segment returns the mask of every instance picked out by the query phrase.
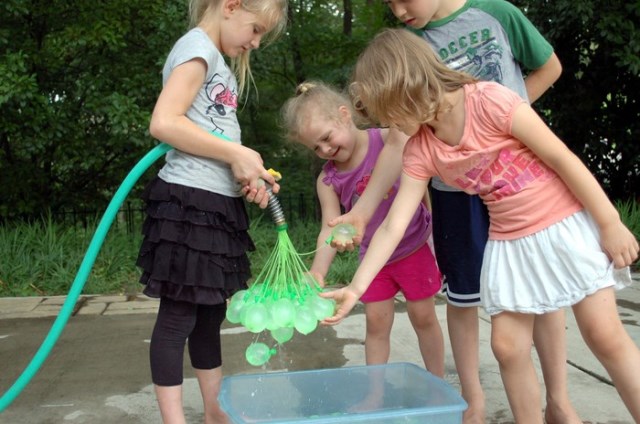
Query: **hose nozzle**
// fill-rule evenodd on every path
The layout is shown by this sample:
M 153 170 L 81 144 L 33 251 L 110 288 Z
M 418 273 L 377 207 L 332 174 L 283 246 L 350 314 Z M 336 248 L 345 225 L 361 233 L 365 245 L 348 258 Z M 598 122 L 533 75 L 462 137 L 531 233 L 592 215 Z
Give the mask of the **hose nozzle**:
M 286 222 L 284 214 L 283 209 L 277 197 L 273 194 L 271 186 L 267 186 L 266 190 L 270 197 L 268 202 L 267 209 L 270 213 L 273 221 L 276 227 L 286 226 Z
M 273 193 L 271 185 L 265 183 L 261 178 L 262 183 L 267 185 L 266 190 L 270 197 L 268 203 L 267 208 L 271 215 L 272 219 L 278 230 L 285 229 L 287 228 L 286 220 L 285 219 L 283 210 L 277 197 Z M 274 178 L 278 182 L 282 177 L 280 173 L 271 168 L 268 171 Z

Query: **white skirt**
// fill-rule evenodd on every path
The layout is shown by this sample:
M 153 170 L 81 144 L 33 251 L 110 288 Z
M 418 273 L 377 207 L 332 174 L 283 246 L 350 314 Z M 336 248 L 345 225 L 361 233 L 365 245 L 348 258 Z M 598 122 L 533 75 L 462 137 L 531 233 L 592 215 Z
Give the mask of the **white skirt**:
M 532 235 L 513 240 L 490 240 L 487 244 L 484 253 L 480 285 L 481 301 L 487 313 L 491 315 L 506 311 L 535 314 L 542 314 L 576 304 L 586 297 L 601 289 L 614 286 L 618 290 L 632 283 L 630 268 L 615 269 L 611 262 L 600 246 L 600 237 L 598 229 L 590 214 L 583 210 L 547 228 Z

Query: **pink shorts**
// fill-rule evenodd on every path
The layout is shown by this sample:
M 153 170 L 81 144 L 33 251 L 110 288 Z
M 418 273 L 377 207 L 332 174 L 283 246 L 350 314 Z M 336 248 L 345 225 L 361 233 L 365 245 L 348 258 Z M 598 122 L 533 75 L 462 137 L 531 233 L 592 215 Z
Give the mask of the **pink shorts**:
M 416 301 L 431 297 L 438 293 L 442 286 L 442 279 L 433 254 L 427 243 L 406 257 L 384 266 L 374 279 L 367 290 L 360 299 L 364 303 L 376 302 L 391 299 L 401 290 L 407 301 Z

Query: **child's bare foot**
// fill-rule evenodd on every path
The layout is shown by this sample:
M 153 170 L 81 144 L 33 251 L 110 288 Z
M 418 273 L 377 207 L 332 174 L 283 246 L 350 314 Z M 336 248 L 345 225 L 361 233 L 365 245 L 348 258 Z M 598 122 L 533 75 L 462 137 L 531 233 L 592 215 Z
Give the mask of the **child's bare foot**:
M 365 412 L 374 411 L 380 408 L 383 404 L 382 393 L 370 393 L 363 400 L 352 406 L 348 410 L 348 412 L 353 413 Z
M 484 402 L 477 403 L 468 402 L 468 406 L 467 410 L 463 413 L 463 424 L 485 424 L 485 411 Z
M 468 406 L 463 415 L 463 424 L 485 424 L 485 400 L 483 390 L 469 391 L 465 392 L 464 389 L 462 394 Z
M 212 410 L 207 412 L 204 420 L 205 424 L 229 424 L 229 419 L 226 413 L 218 407 Z
M 583 424 L 583 422 L 571 404 L 559 405 L 552 405 L 548 403 L 545 409 L 544 418 L 546 424 Z

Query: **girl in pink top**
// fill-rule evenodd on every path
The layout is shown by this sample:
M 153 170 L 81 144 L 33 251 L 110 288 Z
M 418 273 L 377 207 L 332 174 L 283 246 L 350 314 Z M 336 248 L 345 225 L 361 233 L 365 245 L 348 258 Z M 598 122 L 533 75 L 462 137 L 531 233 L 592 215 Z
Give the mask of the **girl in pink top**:
M 533 316 L 571 306 L 585 341 L 610 375 L 624 403 L 636 422 L 640 422 L 640 351 L 626 332 L 617 313 L 614 290 L 631 282 L 629 265 L 638 258 L 639 245 L 591 173 L 544 123 L 528 104 L 507 88 L 492 82 L 481 82 L 445 67 L 419 37 L 401 29 L 382 31 L 361 55 L 355 68 L 351 92 L 357 108 L 375 122 L 397 128 L 411 137 L 404 150 L 404 170 L 398 195 L 387 217 L 374 236 L 367 253 L 349 286 L 324 295 L 339 301 L 338 311 L 325 323 L 336 324 L 347 315 L 402 236 L 411 214 L 423 196 L 430 177 L 437 175 L 449 184 L 481 197 L 488 207 L 490 218 L 490 233 L 483 260 L 481 280 L 481 299 L 492 320 L 492 345 L 515 420 L 519 423 L 543 423 L 539 386 L 531 357 Z

